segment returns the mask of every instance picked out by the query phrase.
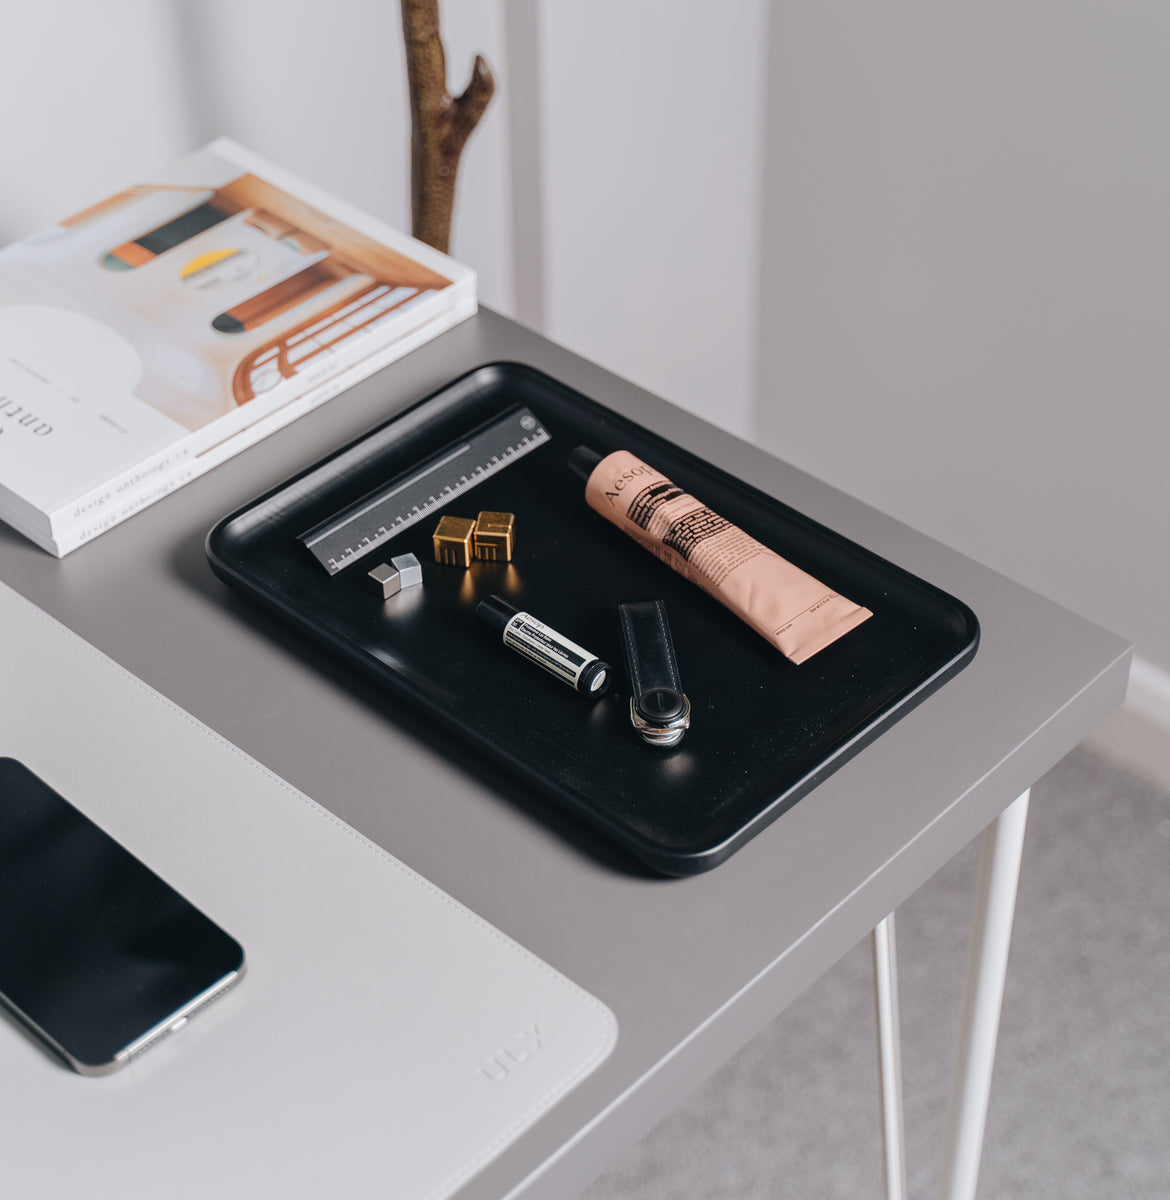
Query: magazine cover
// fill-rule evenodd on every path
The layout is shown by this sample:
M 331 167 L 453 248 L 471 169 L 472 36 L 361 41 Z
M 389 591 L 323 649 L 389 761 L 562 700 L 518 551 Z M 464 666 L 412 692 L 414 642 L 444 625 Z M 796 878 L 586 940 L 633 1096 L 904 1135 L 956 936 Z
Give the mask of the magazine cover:
M 136 185 L 0 252 L 0 516 L 48 548 L 61 554 L 475 311 L 475 275 L 468 268 L 289 176 L 227 140 L 219 140 L 147 183 Z

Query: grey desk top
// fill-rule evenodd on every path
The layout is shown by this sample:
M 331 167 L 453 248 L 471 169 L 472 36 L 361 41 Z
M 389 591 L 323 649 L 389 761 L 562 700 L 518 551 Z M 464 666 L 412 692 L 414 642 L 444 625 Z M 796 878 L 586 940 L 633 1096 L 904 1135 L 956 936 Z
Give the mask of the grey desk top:
M 1035 594 L 490 312 L 483 313 L 59 562 L 0 525 L 0 578 L 184 708 L 591 991 L 612 1008 L 621 1026 L 617 1050 L 602 1067 L 459 1193 L 462 1200 L 522 1194 L 528 1200 L 570 1196 L 668 1111 L 678 1097 L 714 1070 L 1058 760 L 1124 698 L 1130 649 L 1123 641 Z M 968 602 L 980 618 L 983 642 L 973 663 L 715 871 L 692 879 L 666 880 L 633 873 L 591 834 L 547 811 L 493 767 L 471 760 L 444 736 L 228 591 L 206 566 L 202 539 L 215 520 L 460 373 L 500 358 L 527 362 L 654 429 Z

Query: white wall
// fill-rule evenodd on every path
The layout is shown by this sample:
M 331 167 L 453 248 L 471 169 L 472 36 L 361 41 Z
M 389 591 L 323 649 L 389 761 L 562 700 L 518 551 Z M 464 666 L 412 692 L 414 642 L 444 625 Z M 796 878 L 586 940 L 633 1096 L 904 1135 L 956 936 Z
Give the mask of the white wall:
M 550 336 L 735 432 L 747 432 L 752 423 L 765 39 L 765 0 L 728 0 L 718 5 L 682 5 L 664 0 L 593 0 L 585 5 L 546 0 L 540 7 L 544 110 L 545 330 Z
M 181 7 L 190 35 L 180 50 L 202 118 L 204 137 L 223 132 L 401 229 L 410 228 L 409 162 L 410 122 L 399 4 L 359 0 L 186 0 Z M 512 297 L 509 193 L 506 163 L 507 82 L 500 5 L 469 0 L 447 0 L 442 6 L 450 88 L 459 92 L 467 83 L 475 51 L 481 51 L 497 68 L 497 93 L 462 157 L 451 253 L 472 259 L 480 274 L 480 294 L 485 303 L 508 308 Z
M 0 77 L 0 152 L 3 172 L 0 190 L 0 242 L 11 241 L 116 191 L 173 157 L 176 148 L 190 140 L 188 116 L 170 52 L 174 16 L 169 6 L 146 0 L 121 0 L 117 5 L 103 6 L 80 0 L 58 0 L 52 3 L 7 6 L 4 24 L 4 65 Z
M 451 88 L 464 87 L 475 51 L 483 52 L 496 71 L 497 95 L 470 141 L 461 164 L 451 250 L 478 268 L 483 302 L 519 315 L 574 348 L 738 432 L 748 430 L 754 405 L 754 306 L 757 281 L 766 0 L 731 0 L 720 6 L 684 6 L 664 0 L 602 0 L 586 5 L 544 0 L 441 0 Z M 393 0 L 157 0 L 55 0 L 23 9 L 8 25 L 9 41 L 28 50 L 11 54 L 0 84 L 0 102 L 19 117 L 0 128 L 8 184 L 0 200 L 0 238 L 16 237 L 133 180 L 222 132 L 400 227 L 409 227 L 409 122 L 399 7 Z
M 1170 184 L 1165 127 L 1170 105 L 1170 8 L 1154 0 L 1058 0 L 955 6 L 912 0 L 867 3 L 731 0 L 719 5 L 646 0 L 441 0 L 452 88 L 464 85 L 476 49 L 494 65 L 500 91 L 468 145 L 461 170 L 452 249 L 478 269 L 484 302 L 537 323 L 553 337 L 738 433 L 758 433 L 778 453 L 1134 639 L 1149 662 L 1170 669 L 1170 561 L 1162 483 L 1170 438 L 1166 342 L 1170 264 Z M 408 226 L 408 114 L 398 5 L 391 0 L 59 0 L 15 9 L 6 26 L 0 239 L 16 237 L 136 179 L 221 131 L 400 226 Z
M 894 4 L 786 4 L 777 8 L 770 44 L 759 426 L 764 441 L 778 453 L 1132 639 L 1145 658 L 1170 667 L 1167 461 L 1170 454 L 1170 368 L 1167 353 L 1170 305 L 1170 173 L 1166 120 L 1170 107 L 1170 7 L 1154 2 L 1059 0 L 957 6 L 904 0 Z
M 8 51 L 0 78 L 0 102 L 7 117 L 0 130 L 6 184 L 0 190 L 0 241 L 11 240 L 137 180 L 222 132 L 398 227 L 409 229 L 409 112 L 399 5 L 392 0 L 110 0 L 52 0 L 23 7 L 5 23 Z M 464 87 L 477 49 L 497 66 L 498 93 L 463 156 L 451 250 L 477 265 L 483 301 L 507 309 L 512 301 L 510 199 L 507 169 L 507 83 L 501 3 L 446 0 L 442 3 L 451 87 Z

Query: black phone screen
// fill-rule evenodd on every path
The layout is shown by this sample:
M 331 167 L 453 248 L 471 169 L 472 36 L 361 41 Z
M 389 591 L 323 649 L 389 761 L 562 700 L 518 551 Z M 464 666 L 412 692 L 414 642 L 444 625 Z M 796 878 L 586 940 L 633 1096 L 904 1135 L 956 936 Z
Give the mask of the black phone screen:
M 121 1063 L 151 1034 L 166 1033 L 168 1020 L 179 1020 L 232 983 L 243 969 L 243 952 L 239 944 L 91 820 L 15 759 L 0 757 L 0 999 L 79 1070 L 98 1073 Z

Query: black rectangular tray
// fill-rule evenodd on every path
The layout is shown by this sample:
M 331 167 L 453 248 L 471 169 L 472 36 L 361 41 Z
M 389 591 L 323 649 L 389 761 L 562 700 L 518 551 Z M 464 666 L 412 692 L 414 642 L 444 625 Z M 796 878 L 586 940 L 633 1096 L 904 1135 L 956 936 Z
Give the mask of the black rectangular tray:
M 712 869 L 971 660 L 978 644 L 978 622 L 965 604 L 527 365 L 492 362 L 465 375 L 216 525 L 206 540 L 210 564 L 221 578 L 277 612 L 443 726 L 600 830 L 659 872 L 680 876 Z M 700 588 L 689 583 L 591 510 L 565 460 L 579 443 L 604 453 L 627 448 L 769 547 L 875 615 L 798 668 Z M 474 562 L 470 569 L 435 564 L 430 539 L 438 516 L 419 523 L 330 577 L 297 537 L 496 415 L 518 404 L 528 405 L 552 439 L 458 498 L 448 510 L 473 519 L 481 509 L 515 513 L 515 551 L 512 563 Z M 615 603 L 654 597 L 666 602 L 685 691 L 692 704 L 692 727 L 679 746 L 666 750 L 642 743 L 630 723 Z M 500 645 L 499 636 L 473 614 L 478 601 L 492 592 L 535 615 L 616 667 L 617 683 L 593 703 Z M 366 575 L 376 564 L 412 551 L 423 564 L 424 584 L 383 602 Z

